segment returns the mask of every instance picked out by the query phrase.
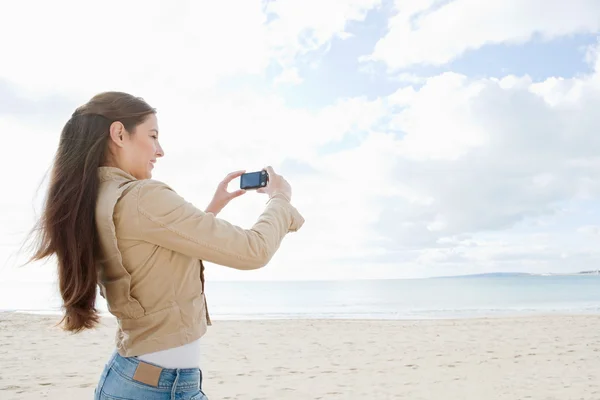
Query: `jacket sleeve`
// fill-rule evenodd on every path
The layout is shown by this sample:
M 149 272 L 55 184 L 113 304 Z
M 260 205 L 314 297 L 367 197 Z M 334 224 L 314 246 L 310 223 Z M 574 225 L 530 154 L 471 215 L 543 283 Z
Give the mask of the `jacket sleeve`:
M 263 267 L 270 261 L 287 233 L 297 231 L 304 223 L 303 217 L 287 200 L 276 198 L 269 200 L 265 209 L 253 226 L 249 229 L 243 229 L 216 217 L 211 213 L 206 213 L 185 200 L 167 185 L 155 180 L 146 180 L 140 183 L 137 200 L 139 235 L 145 241 L 209 262 L 238 269 L 250 270 Z

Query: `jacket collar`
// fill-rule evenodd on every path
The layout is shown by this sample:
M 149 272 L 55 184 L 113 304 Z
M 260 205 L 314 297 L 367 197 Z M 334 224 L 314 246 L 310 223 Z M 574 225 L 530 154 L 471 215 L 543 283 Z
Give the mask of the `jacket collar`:
M 98 175 L 101 182 L 112 180 L 128 181 L 137 180 L 135 177 L 119 168 L 115 167 L 106 166 L 98 167 Z

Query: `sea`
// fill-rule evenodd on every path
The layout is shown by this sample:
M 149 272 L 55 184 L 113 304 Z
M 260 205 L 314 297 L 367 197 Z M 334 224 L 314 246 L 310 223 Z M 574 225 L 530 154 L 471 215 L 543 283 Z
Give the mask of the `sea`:
M 317 281 L 207 281 L 206 292 L 207 300 L 212 320 L 282 319 L 437 319 L 556 314 L 600 314 L 600 275 L 563 275 L 487 274 L 485 275 L 416 279 Z M 46 314 L 60 314 L 60 300 L 54 284 L 41 282 L 0 282 L 0 311 L 7 311 Z M 109 312 L 103 299 L 99 298 L 98 308 L 104 313 Z

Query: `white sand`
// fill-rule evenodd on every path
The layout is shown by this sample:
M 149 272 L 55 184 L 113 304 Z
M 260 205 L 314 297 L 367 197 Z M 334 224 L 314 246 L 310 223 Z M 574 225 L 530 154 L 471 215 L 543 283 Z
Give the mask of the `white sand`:
M 548 316 L 540 317 L 428 321 L 216 321 L 205 337 L 203 357 L 204 389 L 210 400 L 241 399 L 369 399 L 517 400 L 522 399 L 600 399 L 600 316 Z M 105 319 L 103 328 L 74 336 L 55 329 L 56 317 L 0 313 L 0 399 L 90 399 L 100 373 L 112 350 L 115 320 Z

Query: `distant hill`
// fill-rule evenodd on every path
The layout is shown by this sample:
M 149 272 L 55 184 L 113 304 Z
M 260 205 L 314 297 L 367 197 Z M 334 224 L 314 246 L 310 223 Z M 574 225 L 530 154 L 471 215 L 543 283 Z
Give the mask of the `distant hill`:
M 440 276 L 434 278 L 471 278 L 494 277 L 507 277 L 530 276 L 563 276 L 586 275 L 600 275 L 600 270 L 591 270 L 589 271 L 583 271 L 571 273 L 537 273 L 515 272 L 496 272 L 488 273 L 472 274 L 448 276 Z
M 465 275 L 443 276 L 435 277 L 438 278 L 470 278 L 491 277 L 502 277 L 525 276 L 531 276 L 536 274 L 520 272 L 494 272 L 492 273 L 469 274 Z

